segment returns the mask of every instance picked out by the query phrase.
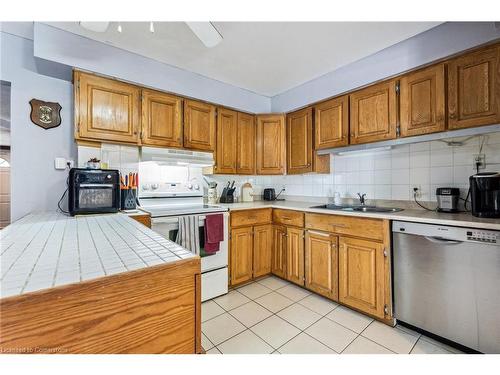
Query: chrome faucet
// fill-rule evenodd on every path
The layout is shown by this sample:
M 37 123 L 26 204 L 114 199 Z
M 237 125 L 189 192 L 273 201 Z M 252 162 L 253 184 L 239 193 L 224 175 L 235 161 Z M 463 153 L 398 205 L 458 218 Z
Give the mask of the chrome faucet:
M 365 205 L 365 201 L 366 193 L 360 194 L 361 193 L 357 193 L 361 205 Z

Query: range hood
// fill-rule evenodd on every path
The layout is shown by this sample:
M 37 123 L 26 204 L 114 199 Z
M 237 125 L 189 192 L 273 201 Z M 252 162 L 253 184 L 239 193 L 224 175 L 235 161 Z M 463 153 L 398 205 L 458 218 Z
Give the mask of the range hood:
M 158 163 L 160 165 L 190 166 L 199 167 L 209 167 L 215 165 L 214 160 L 213 153 L 209 152 L 202 152 L 185 150 L 166 148 L 144 147 L 143 145 L 141 152 L 141 161 L 150 161 Z

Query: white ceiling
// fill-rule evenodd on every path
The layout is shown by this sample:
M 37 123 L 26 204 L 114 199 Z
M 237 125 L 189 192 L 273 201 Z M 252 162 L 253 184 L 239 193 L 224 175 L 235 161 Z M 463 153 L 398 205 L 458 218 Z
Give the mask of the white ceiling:
M 270 97 L 353 62 L 436 26 L 439 22 L 215 22 L 214 25 L 224 38 L 220 44 L 212 48 L 206 48 L 184 22 L 155 22 L 155 33 L 150 33 L 148 22 L 122 22 L 123 33 L 117 33 L 117 23 L 112 23 L 105 33 L 97 33 L 83 29 L 75 22 L 54 22 L 50 25 L 142 55 L 150 58 Z

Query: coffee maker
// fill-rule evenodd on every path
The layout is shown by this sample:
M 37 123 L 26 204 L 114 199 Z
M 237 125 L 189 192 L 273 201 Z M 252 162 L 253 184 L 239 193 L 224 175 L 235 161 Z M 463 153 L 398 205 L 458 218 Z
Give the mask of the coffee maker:
M 490 218 L 500 218 L 500 173 L 496 172 L 482 172 L 469 177 L 472 208 L 472 215 L 479 217 Z

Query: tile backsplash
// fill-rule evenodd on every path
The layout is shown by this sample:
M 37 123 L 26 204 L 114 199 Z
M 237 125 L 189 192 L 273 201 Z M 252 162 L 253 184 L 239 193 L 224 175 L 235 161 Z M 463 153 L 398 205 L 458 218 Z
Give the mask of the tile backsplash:
M 254 194 L 261 194 L 264 187 L 274 187 L 278 193 L 283 186 L 286 190 L 284 194 L 289 196 L 332 197 L 335 192 L 339 192 L 343 198 L 355 198 L 358 192 L 367 194 L 367 199 L 396 200 L 413 200 L 413 186 L 418 186 L 421 190 L 420 201 L 436 201 L 435 192 L 437 187 L 459 187 L 462 195 L 465 199 L 469 185 L 468 178 L 475 173 L 474 155 L 479 153 L 482 143 L 482 152 L 486 158 L 486 170 L 491 171 L 500 170 L 500 132 L 481 136 L 448 139 L 462 143 L 461 145 L 449 145 L 443 141 L 432 141 L 396 146 L 389 150 L 349 155 L 331 155 L 331 174 L 317 174 L 274 176 L 246 176 L 218 175 L 209 177 L 218 182 L 218 188 L 222 188 L 228 180 L 236 180 L 238 188 L 245 182 L 250 182 L 254 188 Z
M 118 169 L 124 175 L 137 172 L 140 158 L 139 151 L 139 147 L 135 146 L 130 146 L 110 144 L 103 144 L 99 147 L 78 146 L 78 168 L 86 168 L 86 163 L 89 159 L 96 158 L 107 165 L 109 169 Z

